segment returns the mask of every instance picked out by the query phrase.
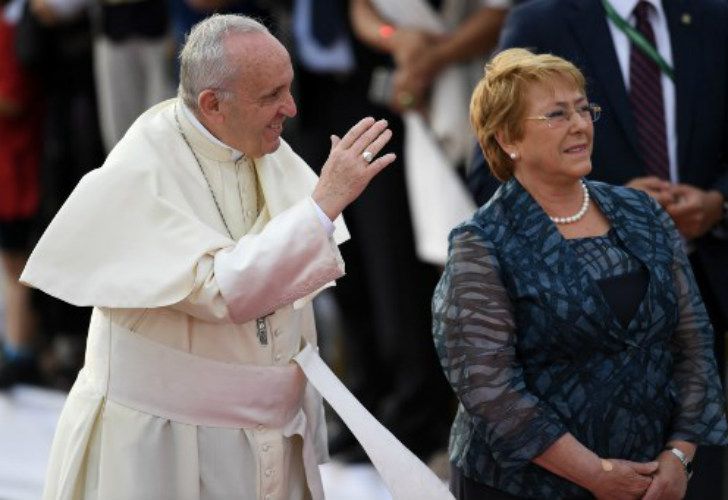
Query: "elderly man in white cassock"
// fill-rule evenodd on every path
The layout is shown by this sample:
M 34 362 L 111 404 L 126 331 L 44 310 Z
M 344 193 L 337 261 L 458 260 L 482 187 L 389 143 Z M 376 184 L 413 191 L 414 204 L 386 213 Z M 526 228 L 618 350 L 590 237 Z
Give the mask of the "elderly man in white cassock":
M 20 280 L 75 305 L 94 306 L 87 345 L 86 360 L 61 415 L 51 453 L 44 498 L 114 500 L 299 499 L 324 497 L 317 465 L 327 458 L 322 400 L 297 355 L 318 359 L 311 297 L 345 272 L 337 245 L 349 237 L 339 215 L 362 191 L 373 177 L 396 159 L 392 153 L 375 158 L 392 136 L 386 122 L 365 117 L 340 139 L 333 135 L 331 152 L 319 179 L 280 137 L 284 121 L 297 113 L 291 90 L 293 74 L 288 52 L 260 23 L 242 16 L 213 16 L 194 27 L 181 54 L 181 80 L 178 98 L 162 102 L 140 116 L 102 166 L 82 179 L 35 249 Z

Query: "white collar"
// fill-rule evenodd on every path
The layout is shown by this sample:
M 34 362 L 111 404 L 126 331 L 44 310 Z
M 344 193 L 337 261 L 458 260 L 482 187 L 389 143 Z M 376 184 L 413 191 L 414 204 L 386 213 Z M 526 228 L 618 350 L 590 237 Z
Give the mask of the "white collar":
M 614 9 L 619 15 L 621 17 L 626 20 L 630 20 L 633 15 L 633 12 L 640 0 L 609 0 Z M 663 12 L 662 3 L 658 0 L 644 0 L 653 6 L 659 17 L 661 17 Z
M 245 156 L 243 153 L 225 144 L 217 138 L 202 124 L 191 110 L 185 104 L 181 102 L 181 107 L 185 116 L 194 127 L 206 138 L 214 144 L 230 150 L 230 156 L 232 161 L 236 161 Z

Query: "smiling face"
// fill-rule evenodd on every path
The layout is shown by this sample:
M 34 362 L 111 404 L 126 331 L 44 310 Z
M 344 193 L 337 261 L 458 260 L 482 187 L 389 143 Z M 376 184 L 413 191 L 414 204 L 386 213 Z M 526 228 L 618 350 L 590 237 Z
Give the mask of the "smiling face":
M 591 171 L 591 158 L 593 135 L 593 124 L 590 118 L 572 112 L 578 109 L 583 109 L 588 103 L 586 96 L 568 80 L 561 78 L 557 78 L 545 83 L 534 83 L 529 86 L 525 98 L 525 117 L 552 116 L 560 111 L 570 115 L 570 120 L 561 124 L 553 123 L 551 128 L 546 121 L 526 119 L 523 124 L 523 137 L 506 148 L 507 152 L 515 151 L 518 155 L 514 170 L 515 175 L 546 183 L 568 183 L 585 176 Z
M 220 101 L 221 122 L 217 129 L 218 138 L 226 144 L 244 153 L 249 157 L 256 158 L 275 151 L 279 146 L 283 123 L 287 118 L 295 116 L 297 109 L 291 93 L 291 86 L 293 79 L 293 71 L 289 55 L 284 47 L 272 36 L 266 33 L 232 34 L 226 41 L 226 48 L 230 56 L 230 62 L 238 68 L 236 77 L 231 80 L 226 89 L 232 95 Z

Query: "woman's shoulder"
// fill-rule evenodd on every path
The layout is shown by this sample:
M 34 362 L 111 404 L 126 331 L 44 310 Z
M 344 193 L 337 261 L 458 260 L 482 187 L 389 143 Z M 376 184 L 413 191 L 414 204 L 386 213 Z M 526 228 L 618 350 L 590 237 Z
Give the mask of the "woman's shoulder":
M 602 181 L 588 180 L 587 185 L 590 191 L 596 191 L 606 196 L 609 196 L 618 200 L 624 200 L 628 201 L 633 200 L 639 202 L 644 202 L 645 200 L 649 200 L 649 197 L 645 192 L 626 186 L 610 184 Z
M 492 240 L 507 227 L 506 217 L 506 213 L 503 208 L 502 204 L 496 193 L 492 198 L 478 209 L 471 217 L 455 227 L 451 233 L 451 238 L 467 233 L 474 233 L 479 235 L 486 240 Z
M 591 193 L 602 206 L 606 205 L 618 210 L 627 210 L 631 212 L 642 212 L 651 217 L 655 216 L 656 202 L 648 194 L 640 190 L 625 186 L 615 185 L 597 181 L 588 181 L 587 185 Z

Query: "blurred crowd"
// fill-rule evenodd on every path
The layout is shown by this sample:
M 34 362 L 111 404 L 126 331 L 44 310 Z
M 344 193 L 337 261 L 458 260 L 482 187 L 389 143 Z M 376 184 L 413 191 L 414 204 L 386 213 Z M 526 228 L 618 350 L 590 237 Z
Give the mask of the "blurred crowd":
M 329 154 L 331 133 L 340 136 L 363 116 L 386 118 L 395 135 L 386 150 L 398 153 L 399 164 L 384 171 L 344 214 L 353 240 L 342 247 L 348 275 L 319 304 L 324 351 L 348 387 L 376 417 L 416 454 L 426 460 L 445 447 L 457 403 L 442 373 L 432 342 L 431 298 L 447 254 L 447 232 L 476 209 L 476 199 L 468 192 L 466 179 L 474 156 L 475 140 L 468 124 L 469 94 L 482 73 L 483 63 L 496 47 L 509 12 L 518 4 L 547 4 L 546 0 L 421 0 L 0 0 L 4 3 L 0 27 L 0 249 L 2 254 L 5 325 L 1 325 L 0 390 L 21 382 L 68 389 L 80 367 L 90 311 L 70 305 L 19 284 L 17 280 L 35 242 L 82 176 L 99 165 L 134 120 L 147 108 L 176 94 L 178 48 L 193 24 L 214 12 L 241 13 L 257 17 L 287 45 L 293 58 L 298 116 L 289 122 L 283 136 L 314 170 L 320 169 Z M 352 460 L 364 459 L 351 434 L 334 422 L 330 438 L 331 453 Z M 507 24 L 504 33 L 520 45 L 538 48 L 542 40 L 528 39 L 526 28 Z M 482 204 L 490 180 L 481 168 L 469 182 Z M 713 306 L 718 338 L 723 338 L 726 311 L 718 293 Z M 722 136 L 722 169 L 725 176 L 727 139 Z M 621 174 L 605 180 L 621 184 L 630 181 Z M 698 179 L 704 189 L 715 178 Z M 587 72 L 589 87 L 599 76 Z M 579 58 L 574 51 L 558 55 Z M 559 47 L 542 47 L 557 53 Z
M 287 126 L 283 136 L 314 170 L 320 169 L 328 154 L 331 134 L 341 135 L 365 115 L 388 119 L 396 135 L 388 149 L 405 157 L 405 115 L 427 115 L 428 102 L 439 77 L 455 66 L 458 90 L 446 105 L 461 121 L 447 124 L 445 134 L 460 144 L 441 153 L 452 167 L 454 184 L 467 210 L 474 207 L 461 179 L 475 142 L 468 130 L 467 107 L 470 91 L 487 56 L 496 43 L 509 1 L 430 1 L 439 16 L 410 12 L 393 2 L 352 1 L 324 0 L 277 1 L 211 0 L 13 0 L 4 4 L 0 38 L 0 135 L 0 241 L 2 245 L 4 317 L 0 387 L 31 383 L 68 390 L 81 364 L 90 310 L 73 306 L 19 284 L 17 280 L 35 242 L 83 175 L 103 164 L 104 158 L 143 110 L 176 94 L 178 48 L 193 24 L 216 11 L 254 15 L 288 45 L 296 71 L 295 90 L 299 113 Z M 324 349 L 347 385 L 374 414 L 420 457 L 427 458 L 445 446 L 456 403 L 439 367 L 431 339 L 430 299 L 446 254 L 447 227 L 440 230 L 441 246 L 429 253 L 416 244 L 404 165 L 387 170 L 344 215 L 355 238 L 343 249 L 348 272 L 333 294 L 319 300 Z M 354 461 L 366 458 L 347 430 L 334 424 L 331 439 L 332 451 Z

